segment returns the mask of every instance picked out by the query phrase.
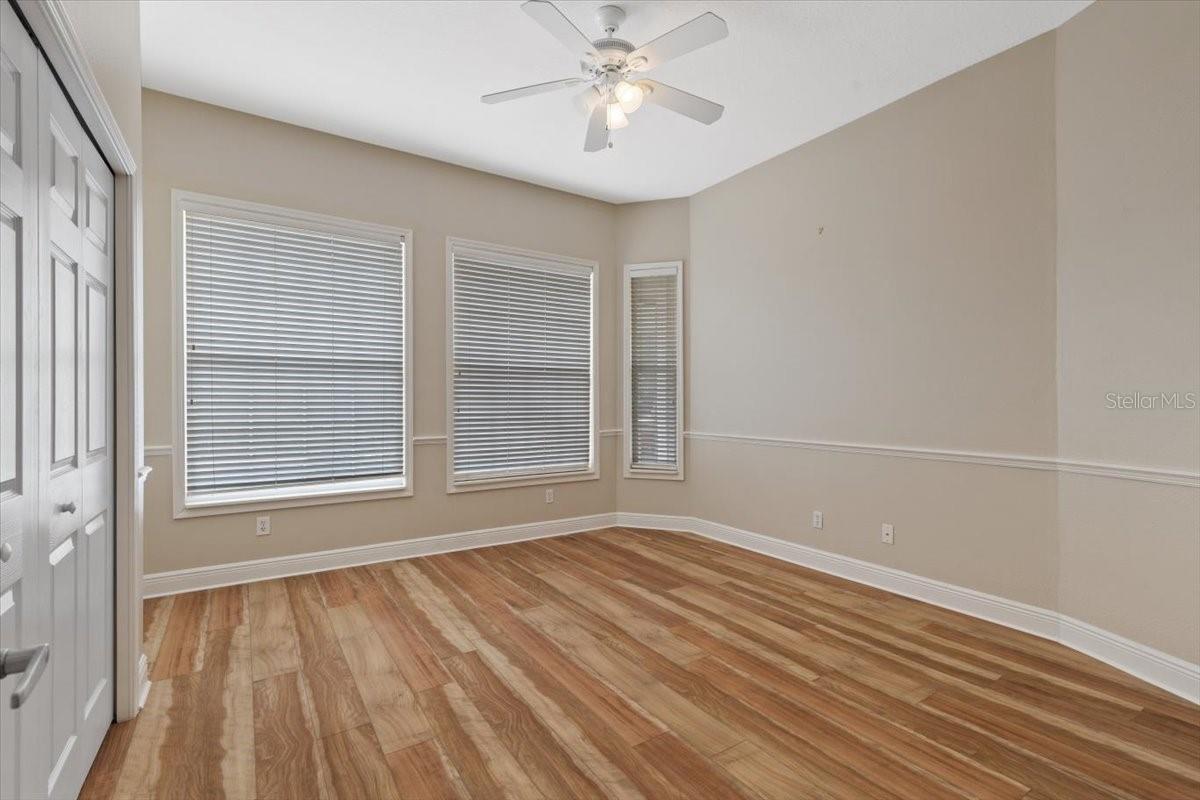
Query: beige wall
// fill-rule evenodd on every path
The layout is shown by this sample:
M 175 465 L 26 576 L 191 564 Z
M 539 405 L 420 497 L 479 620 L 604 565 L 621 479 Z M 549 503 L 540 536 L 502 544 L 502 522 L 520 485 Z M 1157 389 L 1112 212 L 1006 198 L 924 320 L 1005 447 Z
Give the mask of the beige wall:
M 989 60 L 694 196 L 690 201 L 686 310 L 689 430 L 705 433 L 1053 456 L 1055 451 L 1054 128 L 1054 37 L 1046 36 Z M 624 480 L 618 493 L 621 511 L 685 513 L 1043 606 L 1054 607 L 1057 548 L 1054 535 L 1055 481 L 1053 473 L 691 438 L 687 443 L 688 479 L 683 487 Z M 897 527 L 894 547 L 879 543 L 880 525 L 887 520 Z M 825 513 L 824 531 L 810 529 L 810 515 L 817 508 Z
M 1057 31 L 1058 379 L 1059 457 L 1191 472 L 1200 471 L 1200 408 L 1139 410 L 1106 408 L 1106 393 L 1200 392 L 1200 3 L 1104 2 L 1085 10 Z M 1062 475 L 1059 502 L 1061 552 L 1060 603 L 1062 612 L 1194 662 L 1200 660 L 1200 492 L 1185 486 L 1159 486 L 1109 478 Z
M 147 90 L 142 98 L 145 164 L 146 445 L 171 444 L 171 309 L 170 190 L 178 188 L 413 229 L 414 434 L 418 436 L 444 435 L 445 238 L 450 235 L 597 260 L 600 265 L 600 428 L 619 427 L 616 380 L 619 270 L 614 251 L 615 210 L 612 205 Z M 147 494 L 145 548 L 147 573 L 612 511 L 615 505 L 616 437 L 601 437 L 601 480 L 556 485 L 556 503 L 546 505 L 541 486 L 445 495 L 444 443 L 414 448 L 414 497 L 272 511 L 272 535 L 254 536 L 254 513 L 172 520 L 170 457 L 154 456 Z

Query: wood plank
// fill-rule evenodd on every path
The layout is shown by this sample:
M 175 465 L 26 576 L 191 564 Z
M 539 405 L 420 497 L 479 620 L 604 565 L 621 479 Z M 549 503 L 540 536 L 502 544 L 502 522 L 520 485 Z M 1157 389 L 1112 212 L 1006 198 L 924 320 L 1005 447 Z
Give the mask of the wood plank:
M 400 581 L 395 570 L 386 569 L 377 571 L 377 580 L 406 621 L 417 630 L 421 638 L 437 658 L 444 658 L 456 656 L 463 652 L 443 631 L 444 620 L 434 618 L 410 593 L 405 584 Z
M 519 697 L 492 672 L 476 652 L 448 659 L 445 663 L 460 686 L 504 745 L 531 780 L 547 798 L 567 797 L 601 799 L 603 794 L 593 781 L 559 745 L 555 738 Z
M 148 720 L 154 731 L 155 741 L 149 750 L 156 763 L 141 776 L 130 775 L 132 785 L 118 789 L 117 796 L 146 794 L 165 797 L 252 796 L 255 790 L 252 710 L 249 676 L 248 630 L 243 627 L 213 631 L 208 638 L 208 650 L 205 667 L 201 671 L 171 678 L 169 694 L 160 694 L 159 699 L 164 701 Z M 144 744 L 135 740 L 130 747 L 140 747 Z
M 267 678 L 253 683 L 253 696 L 255 731 L 254 742 L 256 773 L 257 800 L 292 800 L 296 798 L 317 796 L 323 799 L 330 797 L 329 769 L 316 732 L 316 722 L 297 673 L 293 672 Z
M 216 630 L 241 626 L 246 622 L 246 585 L 228 586 L 210 590 L 209 598 L 208 630 Z
M 340 640 L 374 630 L 374 626 L 360 604 L 354 602 L 348 604 L 327 608 L 326 612 L 335 635 Z
M 450 679 L 431 648 L 409 621 L 405 618 L 392 600 L 381 594 L 365 599 L 361 605 L 380 636 L 392 659 L 413 691 L 420 692 L 447 683 Z
M 294 622 L 286 589 L 281 579 L 250 583 L 247 587 L 251 630 L 252 670 L 253 681 L 300 669 L 299 649 Z
M 302 682 L 312 706 L 317 725 L 317 735 L 322 738 L 334 733 L 358 727 L 370 721 L 325 610 L 315 578 L 309 575 L 284 578 L 295 624 L 302 674 Z
M 463 617 L 449 600 L 414 566 L 406 562 L 396 562 L 391 568 L 397 579 L 413 599 L 422 609 L 439 632 L 442 638 L 449 642 L 459 652 L 472 652 L 475 648 L 474 641 L 481 637 L 477 630 Z
M 333 795 L 340 798 L 370 798 L 374 800 L 387 800 L 403 798 L 394 782 L 391 770 L 369 724 L 336 733 L 320 740 L 328 764 Z
M 116 796 L 117 783 L 123 766 L 127 758 L 137 722 L 136 718 L 128 721 L 113 724 L 106 735 L 97 754 L 79 795 L 79 800 L 113 800 Z
M 175 596 L 160 597 L 150 598 L 144 601 L 143 616 L 143 644 L 149 670 L 149 674 L 153 674 L 153 669 L 169 619 Z
M 425 741 L 385 755 L 397 788 L 404 800 L 471 800 L 458 774 L 435 741 Z
M 152 681 L 168 679 L 188 674 L 199 668 L 206 626 L 205 621 L 208 610 L 208 592 L 192 592 L 175 596 L 171 608 L 170 614 L 150 677 Z
M 487 761 L 474 741 L 458 718 L 446 692 L 451 691 L 461 691 L 451 684 L 433 687 L 418 694 L 419 703 L 446 752 L 472 798 L 503 798 L 508 796 L 488 767 Z
M 342 649 L 369 717 L 382 752 L 387 753 L 425 741 L 432 737 L 432 731 L 411 690 L 399 672 L 377 632 L 372 630 L 341 640 Z
M 750 796 L 741 792 L 731 778 L 722 770 L 687 747 L 675 736 L 669 733 L 663 733 L 637 745 L 638 752 L 673 784 L 682 787 L 689 796 L 709 800 L 737 800 Z

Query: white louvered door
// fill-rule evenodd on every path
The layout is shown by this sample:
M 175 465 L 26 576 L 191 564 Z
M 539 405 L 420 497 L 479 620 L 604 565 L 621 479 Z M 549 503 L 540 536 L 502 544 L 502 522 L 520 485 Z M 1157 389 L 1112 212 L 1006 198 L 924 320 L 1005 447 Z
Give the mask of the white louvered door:
M 2 5 L 3 31 L 0 65 L 0 340 L 1 405 L 0 502 L 4 545 L 0 567 L 0 646 L 7 649 L 6 660 L 29 648 L 43 648 L 50 658 L 39 673 L 34 662 L 0 682 L 0 798 L 75 798 L 113 718 L 113 252 L 113 175 L 86 134 L 50 70 L 7 3 Z
M 624 286 L 625 424 L 626 474 L 632 476 L 682 478 L 682 264 L 678 262 L 627 265 Z
M 449 287 L 450 295 L 450 487 L 463 488 L 474 482 L 552 476 L 587 476 L 595 473 L 595 265 L 588 263 L 531 254 L 451 239 Z

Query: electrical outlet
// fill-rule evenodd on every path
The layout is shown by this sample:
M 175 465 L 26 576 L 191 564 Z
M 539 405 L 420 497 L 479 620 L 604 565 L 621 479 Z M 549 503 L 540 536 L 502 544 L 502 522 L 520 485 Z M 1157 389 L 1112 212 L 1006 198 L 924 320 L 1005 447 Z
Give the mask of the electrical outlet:
M 269 516 L 258 516 L 256 522 L 256 535 L 261 536 L 270 535 L 271 531 Z
M 889 523 L 883 523 L 881 531 L 881 542 L 888 545 L 894 544 L 894 526 Z
M 545 489 L 545 504 L 552 504 L 554 501 L 554 489 Z
M 812 511 L 812 528 L 817 529 L 823 529 L 823 512 L 819 511 Z

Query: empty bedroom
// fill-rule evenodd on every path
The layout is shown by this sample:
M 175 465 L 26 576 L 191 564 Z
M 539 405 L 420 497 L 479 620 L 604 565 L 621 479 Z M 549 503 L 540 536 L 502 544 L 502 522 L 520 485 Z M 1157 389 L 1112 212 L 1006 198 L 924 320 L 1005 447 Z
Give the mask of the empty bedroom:
M 889 800 L 1200 800 L 1200 0 L 0 0 L 0 800 Z

